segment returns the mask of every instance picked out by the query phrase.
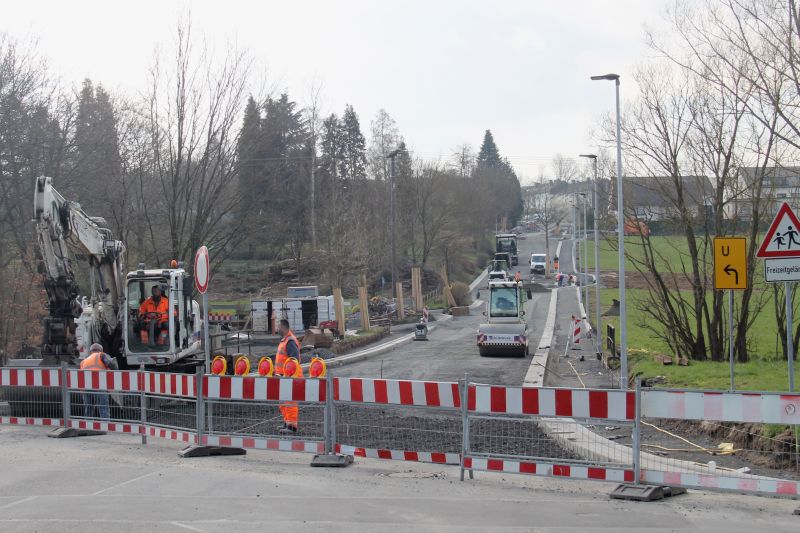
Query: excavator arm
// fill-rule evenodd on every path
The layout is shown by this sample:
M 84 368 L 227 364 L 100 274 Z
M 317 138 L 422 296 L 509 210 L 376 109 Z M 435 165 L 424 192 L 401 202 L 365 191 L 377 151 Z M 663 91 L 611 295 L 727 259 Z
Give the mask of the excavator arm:
M 34 222 L 48 302 L 49 316 L 45 319 L 42 352 L 44 358 L 53 362 L 74 362 L 79 355 L 80 347 L 99 341 L 110 353 L 118 349 L 121 336 L 121 319 L 124 302 L 124 278 L 123 267 L 125 248 L 121 241 L 115 240 L 104 219 L 87 215 L 77 203 L 67 201 L 52 187 L 52 177 L 37 177 L 34 195 Z M 90 295 L 81 297 L 74 270 L 79 260 L 87 261 L 89 267 Z M 79 322 L 83 339 L 75 335 Z

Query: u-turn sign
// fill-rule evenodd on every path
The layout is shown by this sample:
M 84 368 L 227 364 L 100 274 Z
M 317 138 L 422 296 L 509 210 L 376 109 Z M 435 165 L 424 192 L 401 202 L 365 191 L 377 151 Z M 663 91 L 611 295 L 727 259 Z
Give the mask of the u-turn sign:
M 714 289 L 719 290 L 742 290 L 748 288 L 747 267 L 746 239 L 742 237 L 730 237 L 726 238 L 714 237 Z

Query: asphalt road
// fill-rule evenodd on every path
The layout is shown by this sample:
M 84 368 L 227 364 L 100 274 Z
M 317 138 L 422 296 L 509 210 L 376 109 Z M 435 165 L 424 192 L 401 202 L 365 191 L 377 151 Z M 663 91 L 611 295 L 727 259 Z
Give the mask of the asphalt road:
M 382 532 L 456 531 L 613 532 L 701 532 L 708 533 L 797 532 L 800 517 L 790 515 L 798 502 L 724 494 L 691 493 L 653 504 L 608 500 L 613 484 L 476 472 L 474 480 L 458 482 L 458 467 L 362 459 L 346 469 L 309 468 L 310 455 L 281 452 L 249 452 L 244 456 L 183 459 L 177 457 L 178 443 L 154 439 L 144 447 L 135 436 L 116 434 L 78 439 L 47 439 L 45 428 L 0 426 L 0 530 L 8 532 L 127 532 L 142 531 L 175 532 L 285 531 Z
M 481 357 L 476 346 L 477 329 L 483 318 L 484 305 L 471 308 L 471 315 L 466 317 L 455 317 L 451 320 L 439 323 L 436 330 L 430 333 L 428 341 L 415 341 L 398 347 L 390 352 L 337 368 L 333 372 L 336 376 L 398 379 L 455 381 L 464 378 L 465 372 L 473 382 L 488 383 L 502 385 L 519 385 L 523 380 L 531 361 L 531 357 Z M 530 345 L 534 351 L 542 334 L 550 299 L 550 291 L 539 293 L 534 292 L 526 305 L 526 315 Z M 512 273 L 519 270 L 525 280 L 530 278 L 529 260 L 532 252 L 544 252 L 544 234 L 528 234 L 524 240 L 518 241 L 520 264 L 512 269 Z M 485 295 L 485 282 L 475 290 Z M 551 240 L 551 253 L 555 252 L 557 241 Z M 544 281 L 541 276 L 536 276 L 535 281 Z

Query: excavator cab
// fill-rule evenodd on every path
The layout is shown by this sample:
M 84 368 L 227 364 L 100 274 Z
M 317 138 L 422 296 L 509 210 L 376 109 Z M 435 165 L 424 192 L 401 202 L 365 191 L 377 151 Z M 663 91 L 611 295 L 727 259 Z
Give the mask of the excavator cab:
M 166 365 L 176 362 L 190 352 L 199 350 L 199 313 L 197 305 L 191 298 L 192 285 L 191 279 L 182 268 L 158 270 L 144 270 L 141 264 L 140 269 L 128 274 L 126 289 L 126 328 L 125 338 L 127 363 L 133 366 L 143 363 L 147 365 Z
M 166 279 L 139 279 L 128 283 L 129 317 L 129 328 L 132 334 L 129 339 L 132 348 L 137 351 L 148 352 L 163 352 L 169 349 L 169 329 L 170 324 L 169 317 L 171 307 L 169 303 L 169 293 Z

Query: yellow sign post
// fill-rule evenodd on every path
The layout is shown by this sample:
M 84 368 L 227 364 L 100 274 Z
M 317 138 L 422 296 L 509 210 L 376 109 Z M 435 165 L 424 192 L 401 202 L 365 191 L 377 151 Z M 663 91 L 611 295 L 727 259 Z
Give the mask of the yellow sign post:
M 730 391 L 735 390 L 734 373 L 734 303 L 733 290 L 743 290 L 748 288 L 746 239 L 742 237 L 715 237 L 713 242 L 714 256 L 714 290 L 728 290 L 728 307 L 729 347 L 730 381 Z
M 714 290 L 743 290 L 748 288 L 746 241 L 745 237 L 731 237 L 727 238 L 715 237 L 713 242 L 714 252 Z

